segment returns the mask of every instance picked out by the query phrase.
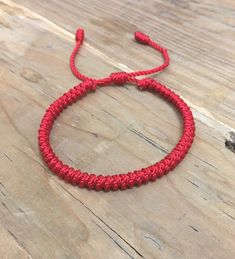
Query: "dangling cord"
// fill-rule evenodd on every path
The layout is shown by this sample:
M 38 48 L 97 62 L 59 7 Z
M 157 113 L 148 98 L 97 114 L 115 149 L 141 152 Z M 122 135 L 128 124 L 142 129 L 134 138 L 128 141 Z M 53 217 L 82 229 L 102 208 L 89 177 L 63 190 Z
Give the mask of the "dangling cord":
M 160 52 L 161 52 L 162 55 L 164 59 L 164 63 L 161 65 L 152 69 L 139 71 L 135 72 L 129 73 L 130 76 L 135 76 L 133 77 L 147 75 L 162 71 L 163 70 L 169 65 L 169 58 L 167 49 L 162 47 L 155 42 L 150 39 L 147 35 L 141 32 L 136 32 L 134 33 L 135 39 L 136 41 L 142 44 L 147 45 Z
M 169 64 L 169 58 L 168 54 L 167 49 L 162 47 L 155 42 L 150 39 L 150 37 L 141 32 L 134 32 L 135 40 L 138 42 L 145 45 L 148 45 L 162 54 L 164 60 L 163 64 L 152 69 L 136 71 L 137 72 L 117 72 L 113 73 L 109 76 L 101 79 L 96 79 L 88 77 L 79 72 L 75 64 L 76 55 L 77 55 L 80 48 L 84 40 L 84 36 L 85 34 L 83 29 L 78 29 L 75 36 L 76 44 L 72 53 L 70 57 L 70 66 L 71 70 L 75 76 L 79 79 L 83 81 L 86 80 L 90 80 L 95 81 L 96 85 L 103 86 L 108 85 L 113 82 L 113 83 L 121 85 L 125 84 L 127 81 L 131 83 L 136 83 L 139 81 L 135 77 L 147 75 L 155 73 L 164 70 Z

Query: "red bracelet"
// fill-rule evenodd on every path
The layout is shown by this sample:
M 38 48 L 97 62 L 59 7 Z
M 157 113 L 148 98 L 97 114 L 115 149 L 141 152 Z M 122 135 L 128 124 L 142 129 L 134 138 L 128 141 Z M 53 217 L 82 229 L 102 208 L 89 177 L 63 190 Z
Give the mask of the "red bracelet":
M 163 48 L 153 41 L 146 35 L 140 32 L 135 32 L 135 38 L 138 42 L 150 46 L 163 54 L 164 62 L 161 66 L 148 70 L 140 71 L 128 73 L 124 72 L 113 73 L 109 76 L 99 80 L 87 77 L 79 72 L 75 66 L 75 58 L 84 39 L 84 31 L 80 28 L 76 33 L 76 44 L 70 58 L 70 66 L 73 73 L 76 77 L 83 81 L 65 93 L 50 105 L 43 118 L 40 125 L 38 140 L 41 153 L 46 163 L 51 170 L 66 181 L 82 188 L 101 190 L 105 191 L 131 188 L 137 186 L 148 183 L 150 181 L 154 181 L 176 167 L 184 158 L 192 144 L 195 134 L 195 127 L 192 112 L 188 106 L 179 96 L 162 84 L 151 78 L 137 79 L 136 77 L 161 71 L 169 65 L 169 59 L 167 49 Z M 183 118 L 183 133 L 178 143 L 171 152 L 160 161 L 146 168 L 124 174 L 108 175 L 97 175 L 84 172 L 64 164 L 55 154 L 51 146 L 49 137 L 54 122 L 63 110 L 80 99 L 91 91 L 95 91 L 98 86 L 107 86 L 111 84 L 118 85 L 123 85 L 127 83 L 133 84 L 142 90 L 151 90 L 158 93 L 169 102 L 173 104 L 180 112 Z

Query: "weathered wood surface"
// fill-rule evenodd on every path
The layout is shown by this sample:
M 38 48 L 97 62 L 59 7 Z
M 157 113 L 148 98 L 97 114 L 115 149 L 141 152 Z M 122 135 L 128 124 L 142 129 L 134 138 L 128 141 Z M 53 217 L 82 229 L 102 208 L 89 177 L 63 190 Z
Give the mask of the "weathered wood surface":
M 1 258 L 185 258 L 235 258 L 235 154 L 224 147 L 225 137 L 228 132 L 235 130 L 235 92 L 234 81 L 235 55 L 234 18 L 235 6 L 233 1 L 113 1 L 37 1 L 19 0 L 15 1 L 1 0 L 0 24 L 1 28 L 0 127 L 1 138 L 0 161 L 0 252 Z M 169 49 L 172 65 L 165 71 L 155 77 L 178 92 L 190 105 L 196 118 L 197 135 L 193 146 L 185 160 L 171 173 L 155 183 L 123 192 L 107 193 L 82 190 L 66 184 L 50 173 L 40 158 L 37 142 L 37 131 L 42 115 L 50 103 L 77 82 L 69 70 L 68 59 L 74 43 L 74 32 L 77 26 L 82 26 L 87 30 L 86 43 L 82 49 L 78 62 L 81 71 L 95 77 L 101 77 L 114 71 L 147 68 L 161 62 L 161 57 L 148 48 L 134 43 L 131 36 L 134 30 L 143 30 Z M 159 97 L 149 93 L 137 91 L 133 86 L 102 88 L 77 103 L 63 113 L 53 129 L 52 142 L 57 153 L 64 161 L 75 167 L 99 173 L 123 172 L 148 165 L 160 159 L 176 144 L 181 132 L 180 116 Z

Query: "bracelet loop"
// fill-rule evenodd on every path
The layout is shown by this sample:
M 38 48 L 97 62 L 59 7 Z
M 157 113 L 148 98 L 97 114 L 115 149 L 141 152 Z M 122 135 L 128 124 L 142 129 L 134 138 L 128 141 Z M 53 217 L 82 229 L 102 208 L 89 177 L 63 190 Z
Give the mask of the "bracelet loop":
M 76 35 L 76 45 L 71 57 L 70 62 L 71 68 L 75 75 L 83 81 L 65 93 L 50 105 L 42 119 L 40 126 L 38 140 L 41 153 L 43 158 L 50 169 L 61 178 L 68 182 L 83 188 L 108 191 L 111 190 L 115 191 L 119 189 L 123 190 L 148 183 L 150 181 L 154 181 L 176 167 L 183 159 L 187 153 L 193 142 L 195 134 L 195 128 L 193 116 L 191 110 L 181 97 L 180 97 L 171 90 L 162 84 L 151 78 L 137 79 L 136 76 L 147 74 L 151 71 L 161 71 L 169 64 L 169 60 L 166 49 L 162 48 L 154 42 L 147 36 L 138 32 L 136 35 L 138 41 L 144 42 L 144 44 L 148 44 L 157 50 L 163 51 L 163 55 L 166 59 L 164 64 L 151 70 L 142 71 L 130 73 L 122 72 L 113 73 L 108 77 L 103 79 L 97 80 L 82 75 L 75 67 L 75 56 L 82 43 L 84 36 L 84 32 L 80 28 Z M 50 143 L 50 133 L 55 121 L 62 111 L 86 95 L 88 92 L 96 90 L 97 86 L 108 85 L 112 84 L 119 85 L 123 85 L 128 82 L 135 85 L 142 90 L 151 90 L 159 94 L 165 99 L 176 107 L 181 113 L 183 120 L 183 132 L 179 141 L 172 151 L 160 161 L 146 168 L 124 174 L 106 175 L 96 175 L 81 171 L 64 164 L 55 154 Z

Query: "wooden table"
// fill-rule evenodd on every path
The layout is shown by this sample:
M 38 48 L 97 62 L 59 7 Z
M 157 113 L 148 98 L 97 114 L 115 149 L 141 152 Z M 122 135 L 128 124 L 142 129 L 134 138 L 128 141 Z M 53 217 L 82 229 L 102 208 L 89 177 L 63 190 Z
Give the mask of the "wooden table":
M 122 1 L 109 0 L 99 1 L 60 1 L 0 0 L 1 51 L 0 124 L 1 141 L 0 158 L 0 258 L 204 258 L 235 259 L 235 154 L 225 146 L 226 135 L 235 130 L 235 72 L 235 5 L 233 0 L 179 1 L 168 0 Z M 120 70 L 128 71 L 153 67 L 162 62 L 161 56 L 148 47 L 137 44 L 133 41 L 133 31 L 143 30 L 159 43 L 169 49 L 171 64 L 168 69 L 154 77 L 181 95 L 191 107 L 196 120 L 196 139 L 187 157 L 174 171 L 157 181 L 138 188 L 110 193 L 89 191 L 66 184 L 50 172 L 42 160 L 38 150 L 37 133 L 40 121 L 48 105 L 68 89 L 79 82 L 71 73 L 69 67 L 69 56 L 74 45 L 74 32 L 79 25 L 86 30 L 86 40 L 77 63 L 80 70 L 87 75 L 98 78 Z M 130 85 L 126 87 L 109 87 L 99 89 L 74 105 L 60 116 L 53 130 L 51 140 L 54 148 L 61 159 L 70 165 L 80 169 L 98 173 L 124 172 L 147 166 L 159 160 L 175 146 L 181 133 L 181 119 L 178 113 L 162 99 L 152 93 L 141 91 Z

